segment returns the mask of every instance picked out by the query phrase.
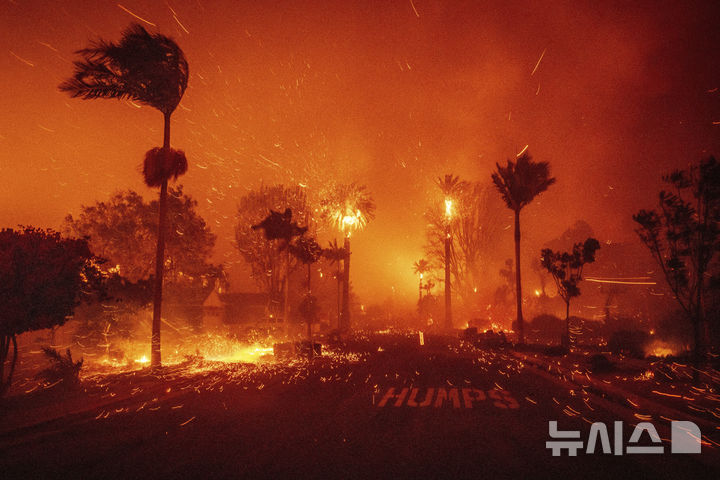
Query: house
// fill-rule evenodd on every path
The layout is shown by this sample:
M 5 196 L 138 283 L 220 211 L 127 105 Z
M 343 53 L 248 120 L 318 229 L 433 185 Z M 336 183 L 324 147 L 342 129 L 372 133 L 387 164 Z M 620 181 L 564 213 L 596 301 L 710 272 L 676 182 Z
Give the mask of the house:
M 263 293 L 234 293 L 224 292 L 222 288 L 215 288 L 207 297 L 202 306 L 202 320 L 203 328 L 207 330 L 220 329 L 226 329 L 233 326 L 251 326 L 269 322 L 271 317 L 268 311 L 268 295 Z

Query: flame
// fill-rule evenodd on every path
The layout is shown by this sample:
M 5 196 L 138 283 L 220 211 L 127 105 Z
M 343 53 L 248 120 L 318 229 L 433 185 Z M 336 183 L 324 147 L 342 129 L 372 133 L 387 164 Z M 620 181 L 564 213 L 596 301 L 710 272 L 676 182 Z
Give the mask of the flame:
M 677 354 L 678 349 L 672 345 L 668 343 L 659 340 L 650 343 L 646 349 L 646 356 L 666 357 Z
M 135 360 L 134 362 L 136 363 L 143 364 L 143 365 L 149 363 L 149 360 L 146 355 L 144 355 L 140 358 Z
M 448 219 L 452 217 L 453 215 L 453 203 L 452 199 L 446 197 L 445 202 L 445 215 Z

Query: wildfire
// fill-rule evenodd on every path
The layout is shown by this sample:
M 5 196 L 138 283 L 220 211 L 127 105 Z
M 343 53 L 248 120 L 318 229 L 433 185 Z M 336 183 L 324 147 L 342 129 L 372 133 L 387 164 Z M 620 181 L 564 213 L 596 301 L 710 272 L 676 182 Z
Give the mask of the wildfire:
M 646 356 L 664 357 L 671 356 L 676 354 L 676 349 L 671 345 L 667 343 L 660 341 L 656 341 L 649 344 L 646 350 Z
M 445 214 L 446 218 L 450 219 L 453 215 L 453 203 L 452 199 L 446 197 L 445 202 Z

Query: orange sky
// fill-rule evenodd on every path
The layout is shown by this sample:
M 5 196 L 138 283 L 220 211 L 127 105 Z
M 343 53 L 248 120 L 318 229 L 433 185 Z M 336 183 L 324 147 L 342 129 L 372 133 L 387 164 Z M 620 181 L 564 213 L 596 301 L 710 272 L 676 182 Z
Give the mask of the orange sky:
M 236 198 L 263 182 L 307 183 L 311 188 L 333 178 L 366 183 L 378 202 L 377 219 L 353 239 L 353 282 L 358 293 L 384 299 L 394 285 L 399 293 L 415 294 L 411 263 L 421 257 L 424 234 L 423 210 L 433 195 L 432 179 L 449 171 L 471 180 L 488 178 L 496 162 L 512 157 L 526 145 L 535 159 L 549 161 L 558 183 L 524 211 L 525 248 L 530 254 L 579 219 L 587 220 L 600 240 L 633 241 L 631 213 L 654 204 L 661 173 L 720 150 L 720 104 L 720 7 L 714 2 L 478 1 L 199 1 L 13 1 L 0 3 L 0 174 L 0 225 L 28 224 L 57 228 L 65 215 L 121 189 L 134 189 L 147 196 L 153 193 L 143 185 L 139 167 L 144 152 L 162 141 L 162 119 L 158 111 L 115 100 L 80 101 L 57 91 L 57 85 L 72 72 L 73 52 L 99 36 L 115 40 L 137 14 L 149 30 L 172 35 L 187 54 L 191 72 L 188 90 L 173 118 L 172 145 L 185 150 L 191 167 L 181 181 L 200 204 L 200 211 L 218 237 L 217 258 L 231 265 L 240 259 L 232 244 Z M 509 250 L 498 254 L 499 262 L 510 255 Z

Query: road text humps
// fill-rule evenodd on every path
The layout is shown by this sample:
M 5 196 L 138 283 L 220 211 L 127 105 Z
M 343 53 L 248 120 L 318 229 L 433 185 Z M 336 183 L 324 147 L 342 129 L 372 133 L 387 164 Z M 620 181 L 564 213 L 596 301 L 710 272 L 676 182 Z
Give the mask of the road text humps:
M 490 406 L 501 409 L 519 409 L 519 404 L 508 391 L 496 389 L 486 391 L 474 388 L 456 388 L 434 387 L 421 388 L 407 387 L 398 388 L 388 387 L 375 404 L 379 409 L 387 406 L 400 407 L 423 408 L 448 408 L 465 410 Z

